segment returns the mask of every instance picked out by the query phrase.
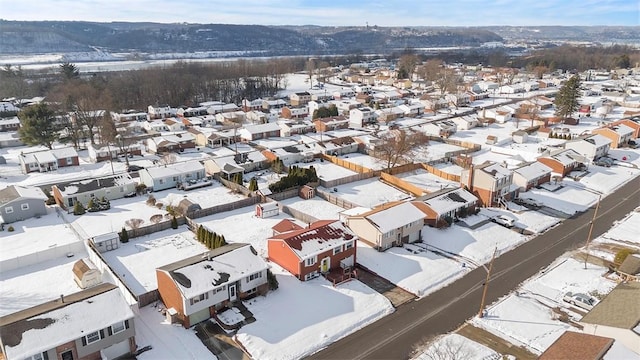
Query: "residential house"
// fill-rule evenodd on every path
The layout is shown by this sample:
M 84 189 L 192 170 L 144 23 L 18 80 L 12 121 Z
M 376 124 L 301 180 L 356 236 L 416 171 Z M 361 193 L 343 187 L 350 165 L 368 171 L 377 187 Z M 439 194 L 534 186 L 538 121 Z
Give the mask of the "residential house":
M 251 245 L 240 243 L 233 243 L 163 266 L 156 269 L 156 275 L 159 295 L 167 309 L 175 314 L 176 318 L 186 329 L 212 317 L 220 310 L 236 302 L 253 296 L 265 294 L 268 290 L 267 274 L 268 266 Z
M 289 95 L 289 100 L 292 106 L 299 106 L 307 104 L 307 103 L 313 99 L 311 99 L 311 95 L 310 93 L 306 91 L 301 91 L 303 92 L 295 92 Z
M 0 318 L 0 344 L 4 359 L 10 360 L 37 359 L 112 359 L 125 355 L 131 356 L 136 350 L 134 313 L 116 285 L 105 283 L 70 295 L 62 296 L 57 300 L 49 301 L 37 306 L 7 315 Z
M 499 108 L 484 109 L 480 111 L 480 117 L 484 119 L 494 120 L 497 123 L 506 123 L 512 119 L 513 112 L 509 109 L 505 107 L 497 107 Z
M 214 102 L 209 102 L 207 103 L 201 103 L 200 106 L 205 106 L 207 109 L 207 113 L 211 115 L 216 115 L 220 113 L 235 112 L 241 110 L 237 105 L 232 103 Z
M 177 115 L 184 118 L 196 116 L 203 116 L 208 114 L 207 107 L 203 106 L 198 106 L 200 107 L 195 107 L 181 108 L 177 109 Z
M 185 132 L 179 134 L 159 136 L 147 139 L 146 143 L 148 152 L 156 154 L 171 152 L 182 152 L 186 149 L 191 149 L 196 148 L 195 136 L 189 132 Z
M 404 116 L 409 117 L 416 117 L 421 115 L 424 114 L 425 107 L 424 104 L 423 104 L 419 102 L 415 102 L 417 103 L 405 104 L 398 106 L 400 109 L 404 111 Z
M 296 121 L 288 120 L 278 120 L 276 123 L 278 124 L 281 130 L 280 135 L 282 137 L 289 137 L 293 135 L 299 134 L 303 134 L 316 131 L 315 126 L 311 121 L 307 120 L 300 120 Z
M 104 145 L 92 144 L 88 146 L 88 153 L 90 161 L 94 163 L 111 160 L 117 160 L 119 156 L 124 156 L 125 152 L 120 146 L 116 145 Z M 141 145 L 137 144 L 131 144 L 126 147 L 126 154 L 130 156 L 135 155 L 141 156 L 142 154 Z
M 163 120 L 164 124 L 166 125 L 170 132 L 177 132 L 185 130 L 185 126 L 181 119 L 177 118 L 167 118 Z
M 276 123 L 265 123 L 267 124 L 246 125 L 242 128 L 237 131 L 241 140 L 246 142 L 251 141 L 276 137 L 280 137 L 280 126 Z
M 237 174 L 244 175 L 244 168 L 238 165 L 235 160 L 235 156 L 223 156 L 225 157 L 211 158 L 204 160 L 203 165 L 205 169 L 205 173 L 209 176 L 218 175 L 225 179 L 230 180 Z
M 176 163 L 154 167 L 146 168 L 139 171 L 140 182 L 144 184 L 153 191 L 159 191 L 176 187 L 180 184 L 192 180 L 205 179 L 205 170 L 203 165 L 198 161 L 187 161 L 189 162 Z
M 304 106 L 300 107 L 286 107 L 282 108 L 281 115 L 283 118 L 288 119 L 300 119 L 309 116 L 309 110 L 307 106 Z
M 347 100 L 343 100 L 333 101 L 332 103 L 337 106 L 336 107 L 339 113 L 339 114 L 348 115 L 351 110 L 354 109 L 361 107 L 362 105 L 361 103 L 355 100 L 351 99 L 345 99 Z
M 504 206 L 507 201 L 517 197 L 518 189 L 512 184 L 513 176 L 512 171 L 496 163 L 487 162 L 479 165 L 473 165 L 467 169 L 463 169 L 461 173 L 461 184 L 467 187 L 480 201 L 483 206 L 487 207 Z
M 591 309 L 578 323 L 583 326 L 583 333 L 612 338 L 621 343 L 634 352 L 640 355 L 640 335 L 638 332 L 638 326 L 640 323 L 640 306 L 638 306 L 638 299 L 640 299 L 640 282 L 619 283 L 615 288 Z
M 470 96 L 468 93 L 464 92 L 460 92 L 460 93 L 451 94 L 447 94 L 445 95 L 445 99 L 452 105 L 456 107 L 465 106 L 469 104 L 471 100 L 470 101 Z
M 352 231 L 358 236 L 360 240 L 370 245 L 379 251 L 383 251 L 393 246 L 399 246 L 403 243 L 412 243 L 421 239 L 421 230 L 424 225 L 425 214 L 413 204 L 410 202 L 397 202 L 383 205 L 370 211 L 354 216 L 347 217 L 347 224 Z
M 5 223 L 10 223 L 48 214 L 45 204 L 47 197 L 41 189 L 36 187 L 26 187 L 15 185 L 10 185 L 0 191 L 0 224 Z
M 218 113 L 215 116 L 217 123 L 227 124 L 232 123 L 239 124 L 243 124 L 246 120 L 247 115 L 245 112 L 237 110 L 239 111 L 234 111 Z
M 287 146 L 280 148 L 275 148 L 268 150 L 264 150 L 262 154 L 273 160 L 277 158 L 281 160 L 283 164 L 287 166 L 291 165 L 295 163 L 312 161 L 314 157 L 314 149 L 311 148 L 310 145 L 302 144 Z
M 246 120 L 251 123 L 254 124 L 261 124 L 269 122 L 270 116 L 271 115 L 262 111 L 255 110 L 245 111 L 246 115 Z
M 210 133 L 207 138 L 207 145 L 205 146 L 212 148 L 216 148 L 233 144 L 239 141 L 240 139 L 236 129 L 229 129 L 231 130 L 215 131 Z
M 21 140 L 18 133 L 16 132 L 0 132 L 0 148 L 13 147 L 23 146 L 25 145 Z
M 476 91 L 470 90 L 472 91 L 467 91 L 466 94 L 469 95 L 469 101 L 472 102 L 484 99 L 486 99 L 489 97 L 489 93 L 484 91 Z
M 263 100 L 259 98 L 253 100 L 249 100 L 245 98 L 242 102 L 242 110 L 246 112 L 263 110 L 262 109 Z
M 341 89 L 334 92 L 333 92 L 332 96 L 336 99 L 352 98 L 356 96 L 356 92 L 353 89 L 349 88 L 341 88 Z
M 630 127 L 633 131 L 631 138 L 633 140 L 640 138 L 640 120 L 626 119 L 622 119 L 611 123 L 611 126 L 626 125 L 624 126 Z
M 281 109 L 288 104 L 285 101 L 281 99 L 276 99 L 274 100 L 263 100 L 262 105 L 262 109 L 265 110 L 276 110 Z
M 149 114 L 145 112 L 123 112 L 125 113 L 110 112 L 111 117 L 115 122 L 124 123 L 122 122 L 145 121 L 149 121 Z
M 519 187 L 521 191 L 527 191 L 536 186 L 549 182 L 551 178 L 552 168 L 538 161 L 513 169 L 513 183 Z
M 72 147 L 66 147 L 49 150 L 44 150 L 20 154 L 19 159 L 21 169 L 24 174 L 35 172 L 43 172 L 54 171 L 61 167 L 78 166 L 79 164 L 79 158 L 76 150 Z
M 452 122 L 456 125 L 456 129 L 459 130 L 468 130 L 478 126 L 479 122 L 477 117 L 474 113 L 473 115 L 468 115 L 460 116 L 449 119 Z
M 569 141 L 564 144 L 564 148 L 574 150 L 586 158 L 590 161 L 593 161 L 608 154 L 612 141 L 608 138 L 600 134 L 594 134 L 584 138 L 572 141 Z
M 349 123 L 349 119 L 343 116 L 332 116 L 330 117 L 322 118 L 318 118 L 313 121 L 314 124 L 317 132 L 325 132 L 339 129 L 343 129 L 348 128 Z
M 349 111 L 349 127 L 361 128 L 369 124 L 373 124 L 377 122 L 376 117 L 374 110 L 368 107 L 359 108 L 353 109 Z
M 142 123 L 142 126 L 145 131 L 149 133 L 156 132 L 166 132 L 170 131 L 169 127 L 164 121 L 156 119 L 157 120 L 153 120 L 147 121 Z
M 440 120 L 417 126 L 416 129 L 428 135 L 440 137 L 448 137 L 457 131 L 457 127 L 456 123 L 451 120 Z
M 177 112 L 178 109 L 174 108 L 171 107 L 167 105 L 163 106 L 159 106 L 155 107 L 150 105 L 147 110 L 150 119 L 160 119 L 172 117 L 176 116 Z
M 20 121 L 18 117 L 13 117 L 9 118 L 0 118 L 0 132 L 4 132 L 17 131 L 20 127 Z
M 590 132 L 593 134 L 599 134 L 611 140 L 611 148 L 618 148 L 622 147 L 627 146 L 628 142 L 633 139 L 634 132 L 635 132 L 633 128 L 622 124 L 619 125 L 613 125 L 605 127 L 595 129 Z
M 478 199 L 471 193 L 463 188 L 446 188 L 427 195 L 419 197 L 412 201 L 412 204 L 424 213 L 424 224 L 438 228 L 448 226 L 458 219 L 474 213 L 478 204 Z
M 356 261 L 357 244 L 358 238 L 351 230 L 338 220 L 323 220 L 312 223 L 306 228 L 280 232 L 267 239 L 268 258 L 288 271 L 301 281 L 306 281 L 323 274 L 329 279 L 339 282 L 351 278 Z
M 572 149 L 561 149 L 552 152 L 547 155 L 544 155 L 537 158 L 537 162 L 541 163 L 552 169 L 552 173 L 557 174 L 562 177 L 569 175 L 574 170 L 584 164 L 587 159 Z
M 379 123 L 387 124 L 399 118 L 403 117 L 404 112 L 401 108 L 397 107 L 392 107 L 390 108 L 386 108 L 375 110 L 374 115 Z
M 316 143 L 314 152 L 319 152 L 325 154 L 336 156 L 341 155 L 357 152 L 360 146 L 360 145 L 354 138 L 347 136 L 345 137 L 335 138 L 328 140 Z M 306 155 L 304 161 L 313 160 L 313 155 L 310 159 L 308 154 Z
M 606 355 L 614 343 L 614 339 L 605 337 L 592 335 L 574 331 L 566 331 L 547 348 L 540 356 L 537 360 L 600 360 L 610 358 Z
M 104 177 L 58 183 L 51 187 L 52 195 L 59 206 L 65 209 L 72 209 L 76 202 L 82 203 L 85 207 L 92 198 L 99 199 L 103 197 L 108 200 L 120 199 L 129 194 L 134 193 L 136 184 L 127 172 L 122 174 L 112 175 Z

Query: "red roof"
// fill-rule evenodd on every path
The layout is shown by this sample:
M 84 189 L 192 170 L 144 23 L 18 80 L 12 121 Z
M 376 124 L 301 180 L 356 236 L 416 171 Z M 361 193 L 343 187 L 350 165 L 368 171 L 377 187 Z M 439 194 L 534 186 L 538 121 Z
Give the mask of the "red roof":
M 289 232 L 291 231 L 303 229 L 303 228 L 294 222 L 289 219 L 284 219 L 272 227 L 273 230 L 279 233 Z
M 613 344 L 614 339 L 582 333 L 566 331 L 538 358 L 541 360 L 555 360 L 559 359 L 566 360 L 600 360 Z
M 272 239 L 281 239 L 291 248 L 299 251 L 302 250 L 302 243 L 308 241 L 313 241 L 324 242 L 338 239 L 351 240 L 355 236 L 339 223 L 339 220 L 323 220 L 315 222 L 308 227 L 299 230 L 295 230 L 273 236 Z M 331 226 L 335 223 L 339 226 Z

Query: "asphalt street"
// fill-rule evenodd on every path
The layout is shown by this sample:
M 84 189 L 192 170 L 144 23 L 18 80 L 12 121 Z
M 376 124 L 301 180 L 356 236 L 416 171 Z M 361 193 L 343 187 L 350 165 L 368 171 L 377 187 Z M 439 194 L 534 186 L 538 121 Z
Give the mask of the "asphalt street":
M 478 313 L 486 272 L 484 268 L 480 267 L 448 286 L 435 292 L 425 298 L 399 306 L 394 313 L 379 320 L 332 344 L 309 358 L 314 359 L 404 359 L 409 357 L 415 344 L 425 339 L 455 330 L 467 320 Z M 588 211 L 578 214 L 513 250 L 502 254 L 495 260 L 486 303 L 490 304 L 513 290 L 522 282 L 550 264 L 565 252 L 585 245 L 595 209 L 595 204 Z M 621 219 L 628 213 L 640 205 L 640 178 L 636 178 L 602 200 L 594 224 L 591 238 L 595 238 L 610 229 L 614 222 Z

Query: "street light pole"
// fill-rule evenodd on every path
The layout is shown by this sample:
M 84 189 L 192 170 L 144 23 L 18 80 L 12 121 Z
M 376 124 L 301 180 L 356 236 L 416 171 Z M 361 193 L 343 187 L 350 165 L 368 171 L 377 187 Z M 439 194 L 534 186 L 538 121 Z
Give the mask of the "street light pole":
M 598 201 L 595 209 L 593 217 L 591 221 L 585 248 L 586 253 L 584 263 L 584 269 L 587 269 L 587 262 L 589 255 L 589 247 L 591 239 L 593 229 L 596 218 L 598 211 L 601 199 L 601 195 L 599 195 Z
M 482 295 L 480 308 L 478 314 L 478 318 L 483 318 L 484 314 L 485 303 L 488 286 L 490 279 L 493 265 L 497 252 L 497 246 L 495 247 L 489 267 L 489 270 L 485 269 L 487 273 L 486 279 L 484 284 L 483 285 L 483 293 Z

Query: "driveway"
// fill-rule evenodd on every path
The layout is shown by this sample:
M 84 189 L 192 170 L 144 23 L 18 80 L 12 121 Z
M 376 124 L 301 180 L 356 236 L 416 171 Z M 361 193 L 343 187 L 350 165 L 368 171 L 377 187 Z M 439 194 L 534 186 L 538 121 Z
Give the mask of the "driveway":
M 197 336 L 210 351 L 220 360 L 247 360 L 251 359 L 223 330 L 219 325 L 212 321 L 208 320 L 198 324 L 194 327 Z

